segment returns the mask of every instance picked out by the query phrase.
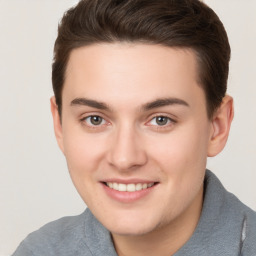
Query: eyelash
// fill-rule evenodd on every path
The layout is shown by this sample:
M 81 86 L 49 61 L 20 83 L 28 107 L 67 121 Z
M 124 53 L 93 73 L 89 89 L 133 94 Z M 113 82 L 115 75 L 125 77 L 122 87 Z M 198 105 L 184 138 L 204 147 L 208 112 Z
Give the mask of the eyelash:
M 99 115 L 91 115 L 84 117 L 81 119 L 79 120 L 88 127 L 92 129 L 98 129 L 102 127 L 104 124 L 104 126 L 108 125 L 108 122 L 104 119 L 106 118 L 104 118 Z M 102 126 L 102 121 L 99 125 L 95 125 L 91 123 L 91 121 L 89 122 L 92 124 L 88 124 L 88 121 L 85 120 L 89 119 L 90 120 L 94 117 L 101 118 L 104 123 Z
M 148 126 L 156 127 L 154 128 L 158 130 L 161 129 L 171 128 L 169 127 L 173 125 L 178 122 L 177 121 L 170 117 L 165 115 L 158 115 L 154 116 L 147 122 L 146 123 L 147 127 Z M 102 116 L 98 115 L 91 115 L 84 117 L 79 120 L 89 128 L 92 129 L 99 129 L 103 127 L 109 125 L 109 121 L 108 123 Z M 167 120 L 167 124 L 161 125 L 156 125 L 158 124 L 150 125 L 149 123 L 158 118 L 166 118 Z M 104 123 L 102 125 L 102 121 L 99 125 L 93 125 L 90 120 L 91 125 L 90 123 L 89 125 L 87 119 L 92 120 L 90 119 L 94 117 L 96 117 L 101 119 Z
M 158 116 L 153 116 L 155 117 L 151 118 L 149 122 L 147 122 L 147 124 L 153 121 L 154 120 L 157 120 L 157 118 L 163 118 L 167 119 L 167 123 L 162 125 L 156 125 L 158 124 L 151 125 L 154 126 L 158 129 L 160 129 L 169 128 L 171 124 L 172 125 L 174 124 L 178 121 L 176 121 L 172 118 L 168 117 L 170 116 L 162 115 L 156 115 Z M 156 124 L 157 121 L 155 121 Z

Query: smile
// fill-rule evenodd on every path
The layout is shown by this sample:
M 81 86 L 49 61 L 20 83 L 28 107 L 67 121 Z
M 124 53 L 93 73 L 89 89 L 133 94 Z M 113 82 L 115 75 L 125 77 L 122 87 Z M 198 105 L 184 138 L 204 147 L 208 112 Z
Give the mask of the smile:
M 143 190 L 151 187 L 156 183 L 142 183 L 132 184 L 128 184 L 116 183 L 108 182 L 104 184 L 106 185 L 110 188 L 117 191 L 124 192 L 133 192 Z
M 155 191 L 159 184 L 159 182 L 146 181 L 138 180 L 122 181 L 112 180 L 114 181 L 109 181 L 101 182 L 103 188 L 105 192 L 110 198 L 122 203 L 132 203 L 145 197 L 151 194 Z

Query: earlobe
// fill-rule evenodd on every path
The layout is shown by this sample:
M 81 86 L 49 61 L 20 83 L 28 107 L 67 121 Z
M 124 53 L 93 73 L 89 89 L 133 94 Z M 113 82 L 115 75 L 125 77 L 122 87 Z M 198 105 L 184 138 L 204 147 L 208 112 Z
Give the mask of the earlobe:
M 58 107 L 56 103 L 55 97 L 53 95 L 50 99 L 51 109 L 51 111 L 53 119 L 54 128 L 55 136 L 57 140 L 57 142 L 62 152 L 64 153 L 63 138 L 62 128 L 60 116 L 58 111 Z
M 228 137 L 232 120 L 233 120 L 234 113 L 233 102 L 233 98 L 227 95 L 223 98 L 223 100 L 221 105 L 214 115 L 212 121 L 212 130 L 210 135 L 210 139 L 208 149 L 208 157 L 212 157 L 216 155 L 222 151 L 226 144 Z

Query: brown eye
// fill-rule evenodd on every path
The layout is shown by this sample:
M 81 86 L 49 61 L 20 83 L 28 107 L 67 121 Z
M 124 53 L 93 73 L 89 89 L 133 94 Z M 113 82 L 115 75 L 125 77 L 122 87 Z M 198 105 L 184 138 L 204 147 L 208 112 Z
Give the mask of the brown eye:
M 94 125 L 100 125 L 102 121 L 102 118 L 98 116 L 92 116 L 91 119 L 91 123 Z
M 156 121 L 155 119 L 157 125 L 162 126 L 167 124 L 169 120 L 169 118 L 164 116 L 160 116 L 156 117 Z
M 89 126 L 99 126 L 104 124 L 107 122 L 101 117 L 96 115 L 94 116 L 89 116 L 83 119 Z
M 158 116 L 156 116 L 151 119 L 147 124 L 147 125 L 160 128 L 161 127 L 166 128 L 177 122 L 171 118 L 167 116 L 161 115 Z

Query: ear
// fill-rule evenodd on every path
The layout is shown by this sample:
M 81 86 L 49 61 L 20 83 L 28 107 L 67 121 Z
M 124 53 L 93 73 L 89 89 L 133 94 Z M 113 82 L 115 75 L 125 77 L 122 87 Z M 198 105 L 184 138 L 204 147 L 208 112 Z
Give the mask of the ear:
M 208 147 L 208 157 L 212 157 L 216 155 L 222 151 L 226 144 L 228 137 L 232 120 L 233 120 L 234 114 L 233 102 L 233 98 L 227 95 L 223 98 L 221 105 L 216 112 L 213 117 L 211 123 L 212 121 L 212 127 L 209 144 Z
M 54 96 L 53 95 L 50 99 L 51 109 L 53 120 L 55 136 L 57 140 L 59 147 L 64 154 L 63 137 L 62 126 L 60 116 L 58 111 L 58 107 L 56 103 L 56 100 Z

